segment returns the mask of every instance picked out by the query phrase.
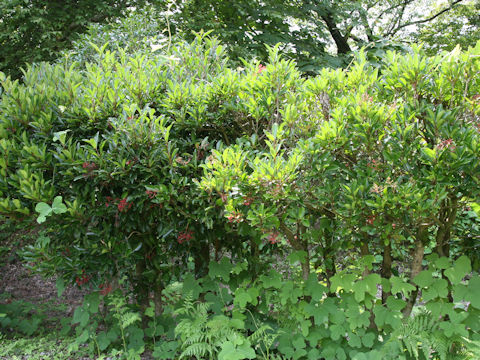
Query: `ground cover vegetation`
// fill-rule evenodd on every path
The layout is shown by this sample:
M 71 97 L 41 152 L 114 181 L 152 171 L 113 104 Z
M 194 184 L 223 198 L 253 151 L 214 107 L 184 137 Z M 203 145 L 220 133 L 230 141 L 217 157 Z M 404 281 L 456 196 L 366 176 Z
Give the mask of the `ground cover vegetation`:
M 84 291 L 84 301 L 55 331 L 70 344 L 62 347 L 62 354 L 136 359 L 146 355 L 161 359 L 475 359 L 479 357 L 480 305 L 479 246 L 480 140 L 480 46 L 428 56 L 420 46 L 402 54 L 390 51 L 374 66 L 362 50 L 346 69 L 324 69 L 316 77 L 304 77 L 294 62 L 280 55 L 280 46 L 268 47 L 268 62 L 246 61 L 239 67 L 229 68 L 226 49 L 218 40 L 200 33 L 191 41 L 168 42 L 161 51 L 133 53 L 97 45 L 80 64 L 68 57 L 54 64 L 29 65 L 21 82 L 1 74 L 0 127 L 0 213 L 11 222 L 42 224 L 33 244 L 19 252 L 32 270 L 56 278 L 58 297 L 72 284 Z M 1 301 L 0 323 L 5 351 L 0 356 L 17 356 L 22 340 L 12 340 L 12 334 L 34 335 L 41 331 L 45 312 L 26 302 Z

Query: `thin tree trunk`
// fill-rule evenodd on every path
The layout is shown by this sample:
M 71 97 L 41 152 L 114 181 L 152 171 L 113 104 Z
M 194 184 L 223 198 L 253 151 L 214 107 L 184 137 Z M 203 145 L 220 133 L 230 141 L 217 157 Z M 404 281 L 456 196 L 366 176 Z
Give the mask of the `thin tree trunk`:
M 456 218 L 457 212 L 458 199 L 453 194 L 449 200 L 445 200 L 440 211 L 439 220 L 440 224 L 436 236 L 436 251 L 439 257 L 449 257 L 449 253 L 450 247 L 449 243 L 451 236 L 451 230 Z
M 308 245 L 308 241 L 302 241 L 299 237 L 295 236 L 293 232 L 283 223 L 280 224 L 280 229 L 287 238 L 289 242 L 295 250 L 300 251 L 305 251 L 306 253 L 305 259 L 301 263 L 302 276 L 304 280 L 308 279 L 310 272 L 310 261 Z
M 164 289 L 163 282 L 159 282 L 161 283 L 157 283 L 154 289 L 154 298 L 155 312 L 156 316 L 161 315 L 163 312 L 163 305 L 162 294 Z M 158 274 L 157 277 L 158 278 L 161 274 Z
M 199 251 L 195 254 L 194 258 L 195 272 L 195 276 L 198 278 L 205 276 L 208 272 L 208 267 L 210 260 L 210 250 L 209 243 L 207 242 L 202 242 L 200 245 Z
M 368 241 L 366 240 L 361 242 L 360 253 L 362 257 L 365 256 L 370 255 L 368 244 Z M 365 277 L 370 274 L 370 269 L 369 271 L 368 267 L 365 267 L 362 273 L 362 276 Z M 367 236 L 366 233 L 365 235 Z
M 257 278 L 258 274 L 259 256 L 260 252 L 259 247 L 255 240 L 251 238 L 250 243 L 250 255 L 253 260 L 254 261 L 249 262 L 249 269 L 248 269 L 251 275 L 251 277 L 252 283 Z
M 448 199 L 444 201 L 440 210 L 439 219 L 440 224 L 436 236 L 436 251 L 439 257 L 450 257 L 450 242 L 452 227 L 457 215 L 457 210 L 458 200 L 455 195 L 451 195 Z M 442 278 L 448 282 L 449 288 L 447 297 L 449 302 L 453 302 L 453 297 L 451 291 L 451 284 L 450 280 L 446 277 L 442 269 Z
M 135 268 L 136 276 L 136 281 L 137 285 L 136 292 L 136 297 L 137 303 L 141 309 L 142 319 L 142 327 L 146 329 L 148 320 L 145 315 L 145 311 L 148 306 L 148 297 L 149 293 L 143 278 L 143 274 L 146 268 L 145 260 L 143 259 L 136 263 L 136 270 Z
M 307 246 L 305 246 L 304 251 L 306 251 L 306 255 L 305 260 L 301 263 L 302 271 L 302 275 L 304 280 L 307 280 L 309 276 L 310 272 L 310 262 L 309 251 Z
M 424 224 L 421 224 L 418 230 L 412 262 L 410 276 L 410 281 L 413 282 L 413 280 L 422 270 L 422 262 L 424 257 L 425 243 L 428 238 L 428 225 Z M 409 317 L 411 313 L 417 298 L 419 290 L 417 286 L 416 288 L 412 293 L 403 312 L 405 318 Z
M 392 258 L 391 253 L 392 249 L 391 244 L 391 239 L 388 244 L 389 245 L 385 245 L 383 254 L 382 271 L 382 277 L 389 280 L 392 274 Z M 382 289 L 382 303 L 384 304 L 386 303 L 386 299 L 392 294 Z
M 332 245 L 332 235 L 330 231 L 325 231 L 325 235 L 324 237 L 325 241 L 325 245 L 323 249 L 322 257 L 325 268 L 325 275 L 328 288 L 330 288 L 331 283 L 330 280 L 336 273 L 335 257 L 333 256 Z M 321 274 L 318 275 L 321 276 Z

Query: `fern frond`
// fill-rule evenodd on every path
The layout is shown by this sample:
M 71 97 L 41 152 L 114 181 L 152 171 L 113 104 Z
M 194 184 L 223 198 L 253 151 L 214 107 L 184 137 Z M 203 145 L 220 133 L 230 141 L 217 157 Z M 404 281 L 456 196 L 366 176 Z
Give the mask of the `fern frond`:
M 196 344 L 189 345 L 181 354 L 179 358 L 180 359 L 182 359 L 186 357 L 192 357 L 192 356 L 198 359 L 205 359 L 207 354 L 210 356 L 213 354 L 213 350 L 211 346 L 209 344 L 205 343 L 194 343 Z
M 193 357 L 197 359 L 201 359 L 212 358 L 218 351 L 222 344 L 229 340 L 244 336 L 234 326 L 238 323 L 233 322 L 231 318 L 225 316 L 219 315 L 212 317 L 209 313 L 212 303 L 192 302 L 190 297 L 188 297 L 181 308 L 177 309 L 175 313 L 181 317 L 175 329 L 175 335 L 181 339 L 181 351 L 180 359 Z
M 466 338 L 462 338 L 462 345 L 463 343 L 465 349 L 462 355 L 463 359 L 472 360 L 476 360 L 480 359 L 480 341 L 473 341 L 469 339 Z
M 255 342 L 266 335 L 267 331 L 273 331 L 273 330 L 270 325 L 263 324 L 251 335 L 250 335 L 249 339 L 253 342 Z
M 184 344 L 188 345 L 205 342 L 206 338 L 205 334 L 201 333 L 197 333 L 199 334 L 193 334 L 185 339 L 184 342 Z
M 427 359 L 431 358 L 432 353 L 436 353 L 440 360 L 446 360 L 451 340 L 442 335 L 442 332 L 438 330 L 439 322 L 433 317 L 431 313 L 427 311 L 423 311 L 415 316 L 406 320 L 403 325 L 392 333 L 390 338 L 384 346 L 383 351 L 385 355 L 393 350 L 406 351 L 409 355 L 415 359 L 420 359 L 420 352 Z
M 128 313 L 123 314 L 120 318 L 121 325 L 124 329 L 133 324 L 136 322 L 142 321 L 141 320 L 141 318 L 139 314 L 137 313 L 128 312 Z

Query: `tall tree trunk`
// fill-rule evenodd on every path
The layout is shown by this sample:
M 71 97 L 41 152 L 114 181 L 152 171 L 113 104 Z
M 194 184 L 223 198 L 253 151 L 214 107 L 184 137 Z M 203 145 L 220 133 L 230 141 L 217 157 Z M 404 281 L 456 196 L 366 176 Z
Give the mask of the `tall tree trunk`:
M 325 23 L 336 45 L 337 49 L 337 54 L 347 54 L 351 52 L 351 49 L 347 41 L 348 39 L 343 36 L 337 26 L 333 17 L 331 10 L 327 8 L 324 13 L 321 17 Z

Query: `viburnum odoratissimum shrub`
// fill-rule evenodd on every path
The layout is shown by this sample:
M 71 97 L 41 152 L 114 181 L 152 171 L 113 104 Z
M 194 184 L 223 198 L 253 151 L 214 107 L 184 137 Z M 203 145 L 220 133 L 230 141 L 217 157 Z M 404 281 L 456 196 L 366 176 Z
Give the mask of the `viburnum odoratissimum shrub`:
M 369 66 L 361 55 L 349 70 L 324 70 L 320 76 L 303 81 L 286 99 L 275 99 L 270 102 L 278 107 L 268 116 L 272 124 L 259 139 L 260 145 L 246 142 L 216 150 L 205 164 L 206 171 L 202 184 L 205 189 L 222 193 L 228 218 L 245 219 L 271 243 L 282 243 L 302 252 L 303 275 L 306 279 L 311 269 L 321 269 L 326 281 L 336 270 L 335 261 L 343 262 L 338 251 L 351 249 L 360 255 L 373 255 L 384 262 L 381 267 L 382 274 L 388 277 L 392 274 L 392 258 L 405 259 L 406 251 L 413 250 L 412 278 L 420 271 L 424 253 L 428 250 L 447 257 L 467 252 L 473 257 L 478 249 L 463 240 L 478 230 L 478 204 L 480 171 L 479 154 L 479 137 L 480 125 L 478 115 L 480 103 L 478 47 L 464 53 L 458 51 L 433 58 L 426 57 L 419 48 L 404 57 L 389 52 L 385 67 L 379 70 Z M 470 218 L 470 229 L 465 229 L 464 220 Z
M 231 251 L 244 252 L 238 235 L 234 234 L 225 239 L 225 221 L 215 199 L 198 189 L 193 180 L 201 175 L 199 166 L 220 139 L 228 143 L 242 132 L 241 113 L 236 102 L 236 95 L 240 89 L 240 72 L 227 68 L 223 47 L 217 42 L 200 35 L 192 44 L 180 43 L 172 46 L 168 54 L 149 57 L 101 50 L 98 62 L 88 64 L 83 69 L 74 66 L 42 64 L 28 68 L 22 83 L 2 77 L 0 138 L 1 149 L 0 214 L 21 220 L 35 215 L 35 207 L 38 202 L 51 203 L 56 196 L 61 196 L 68 209 L 65 214 L 48 218 L 46 225 L 52 242 L 36 256 L 43 268 L 61 274 L 72 281 L 86 278 L 99 284 L 126 275 L 139 293 L 146 297 L 147 287 L 161 290 L 164 282 L 179 276 L 191 262 L 198 276 L 206 271 L 212 246 L 218 254 L 225 246 Z
M 223 193 L 210 194 L 200 189 L 195 180 L 201 178 L 201 165 L 215 147 L 232 143 L 243 137 L 251 139 L 259 138 L 272 123 L 282 105 L 303 81 L 293 62 L 281 60 L 276 49 L 271 50 L 271 64 L 266 66 L 253 62 L 237 69 L 228 68 L 223 46 L 200 33 L 194 42 L 173 44 L 168 53 L 148 56 L 144 53 L 129 56 L 123 51 L 113 53 L 101 47 L 96 61 L 81 67 L 67 61 L 55 65 L 41 64 L 30 67 L 25 73 L 22 83 L 2 77 L 0 144 L 2 148 L 0 188 L 0 214 L 20 220 L 36 217 L 35 208 L 38 203 L 50 204 L 60 195 L 68 211 L 46 219 L 47 234 L 51 239 L 27 255 L 46 271 L 59 274 L 80 286 L 100 284 L 127 276 L 140 298 L 146 299 L 150 288 L 160 293 L 165 283 L 178 278 L 192 266 L 197 276 L 205 274 L 210 257 L 218 258 L 225 249 L 232 258 L 256 258 L 249 265 L 254 277 L 266 263 L 259 261 L 259 238 L 252 227 L 240 226 L 242 231 L 234 231 L 242 220 L 223 217 Z
M 183 296 L 191 288 L 200 300 L 217 299 L 216 312 L 224 305 L 228 315 L 242 318 L 256 310 L 260 318 L 296 336 L 283 339 L 283 356 L 297 358 L 304 356 L 306 338 L 315 358 L 319 346 L 325 345 L 325 358 L 347 358 L 337 347 L 352 346 L 351 359 L 362 348 L 380 345 L 390 331 L 419 304 L 432 303 L 428 310 L 452 329 L 446 336 L 469 336 L 479 330 L 473 319 L 480 313 L 474 289 L 480 278 L 463 255 L 477 257 L 479 176 L 480 45 L 465 52 L 457 51 L 431 58 L 415 47 L 409 55 L 388 54 L 383 68 L 372 68 L 361 53 L 348 70 L 324 70 L 318 77 L 303 79 L 293 63 L 282 59 L 277 48 L 270 49 L 269 64 L 245 63 L 244 68 L 228 69 L 222 46 L 200 34 L 192 44 L 177 43 L 165 55 L 151 56 L 100 51 L 97 61 L 83 66 L 42 64 L 28 69 L 21 84 L 2 77 L 0 137 L 0 213 L 20 220 L 34 216 L 38 202 L 60 207 L 58 195 L 67 207 L 46 220 L 48 238 L 32 249 L 30 255 L 43 268 L 80 284 L 112 289 L 111 283 L 126 277 L 143 304 L 154 289 L 158 312 L 162 310 L 161 291 L 171 282 L 185 279 Z M 223 267 L 232 262 L 238 270 L 231 276 Z M 209 279 L 194 283 L 208 273 Z M 368 340 L 357 343 L 368 332 Z M 184 274 L 192 269 L 194 276 Z
M 223 194 L 227 219 L 241 219 L 254 228 L 267 245 L 292 252 L 301 265 L 299 269 L 306 282 L 312 274 L 329 287 L 330 296 L 352 290 L 357 305 L 369 290 L 379 308 L 361 307 L 360 313 L 371 313 L 365 328 L 376 328 L 382 324 L 382 313 L 394 299 L 401 301 L 399 308 L 406 319 L 421 301 L 439 297 L 446 307 L 441 309 L 436 305 L 428 308 L 444 320 L 462 317 L 461 326 L 478 333 L 479 327 L 469 322 L 479 314 L 479 303 L 471 304 L 470 315 L 453 305 L 463 296 L 458 293 L 458 281 L 446 261 L 465 254 L 473 259 L 478 256 L 478 248 L 470 238 L 478 238 L 480 182 L 480 66 L 478 45 L 474 48 L 427 58 L 419 47 L 406 56 L 389 53 L 381 70 L 368 65 L 362 53 L 348 70 L 325 70 L 317 77 L 304 80 L 284 99 L 271 101 L 278 106 L 270 115 L 271 124 L 255 144 L 245 141 L 215 150 L 205 165 L 205 173 L 201 183 L 205 190 Z M 432 253 L 440 260 L 435 271 L 425 270 L 426 255 Z M 402 281 L 405 291 L 401 298 L 393 292 L 390 281 Z M 466 293 L 472 299 L 479 276 L 475 274 Z M 470 262 L 456 266 L 471 272 Z M 363 279 L 363 285 L 353 285 L 354 279 Z M 361 269 L 360 273 L 351 274 L 348 269 Z M 462 322 L 469 316 L 468 325 Z M 275 70 L 267 66 L 267 73 Z

